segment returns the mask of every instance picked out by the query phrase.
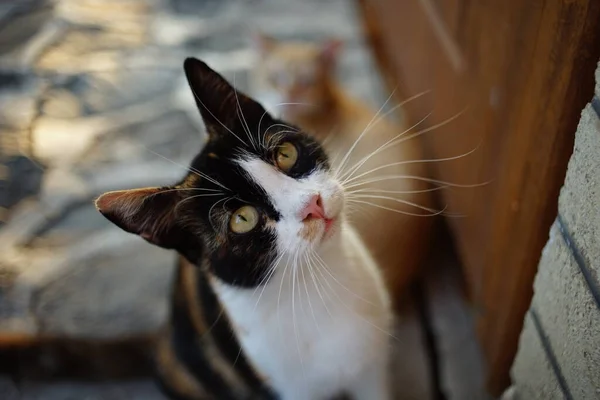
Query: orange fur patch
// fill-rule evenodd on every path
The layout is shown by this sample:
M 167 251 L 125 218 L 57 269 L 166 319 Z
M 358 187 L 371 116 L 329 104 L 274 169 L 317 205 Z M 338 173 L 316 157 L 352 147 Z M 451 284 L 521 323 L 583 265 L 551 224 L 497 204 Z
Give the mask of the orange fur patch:
M 156 362 L 159 373 L 170 388 L 179 394 L 187 398 L 199 400 L 209 398 L 208 394 L 198 381 L 194 379 L 190 373 L 178 360 L 171 346 L 170 336 L 170 332 L 165 332 L 158 345 L 156 353 Z
M 303 223 L 303 227 L 300 233 L 301 237 L 308 241 L 312 241 L 316 239 L 320 230 L 321 221 L 317 219 L 309 219 Z

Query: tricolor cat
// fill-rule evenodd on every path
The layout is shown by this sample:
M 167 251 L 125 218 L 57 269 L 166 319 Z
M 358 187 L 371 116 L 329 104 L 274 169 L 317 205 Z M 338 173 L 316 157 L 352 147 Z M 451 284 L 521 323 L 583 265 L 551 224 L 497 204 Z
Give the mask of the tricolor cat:
M 385 400 L 391 398 L 388 377 L 389 332 L 392 320 L 388 295 L 377 267 L 360 238 L 348 223 L 346 213 L 347 194 L 331 168 L 327 155 L 319 143 L 296 127 L 273 117 L 257 102 L 237 91 L 222 77 L 199 60 L 191 58 L 184 62 L 185 72 L 208 133 L 208 141 L 193 161 L 186 176 L 172 186 L 109 192 L 97 198 L 96 207 L 107 218 L 126 231 L 139 235 L 151 243 L 179 252 L 180 260 L 173 291 L 170 322 L 157 351 L 157 368 L 161 384 L 167 394 L 174 399 L 331 399 L 343 397 L 359 400 Z

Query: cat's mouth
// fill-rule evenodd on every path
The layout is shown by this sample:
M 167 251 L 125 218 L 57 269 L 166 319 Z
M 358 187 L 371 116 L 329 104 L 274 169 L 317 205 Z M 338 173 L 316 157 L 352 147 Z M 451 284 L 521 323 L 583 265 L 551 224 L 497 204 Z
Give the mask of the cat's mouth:
M 300 233 L 302 237 L 306 240 L 310 242 L 322 241 L 328 239 L 333 234 L 334 228 L 337 218 L 330 218 L 323 216 L 316 217 L 310 216 L 303 220 L 303 227 Z

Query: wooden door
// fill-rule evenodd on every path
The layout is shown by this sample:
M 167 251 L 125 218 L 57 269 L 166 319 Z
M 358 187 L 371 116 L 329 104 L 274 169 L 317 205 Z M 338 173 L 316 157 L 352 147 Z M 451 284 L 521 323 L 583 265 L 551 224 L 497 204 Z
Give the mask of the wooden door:
M 593 72 L 600 55 L 600 0 L 361 0 L 361 5 L 369 39 L 390 86 L 397 86 L 401 99 L 428 90 L 432 92 L 410 103 L 407 109 L 410 122 L 415 123 L 428 113 L 433 112 L 418 128 L 430 127 L 449 119 L 449 123 L 422 135 L 429 158 L 446 158 L 476 151 L 458 160 L 432 163 L 432 172 L 437 179 L 460 184 L 491 183 L 477 188 L 456 188 L 442 192 L 441 202 L 447 204 L 450 211 L 462 213 L 465 217 L 448 219 L 462 260 L 473 301 L 478 307 L 478 331 L 489 366 L 488 383 L 491 394 L 499 394 L 509 383 L 509 369 L 515 354 L 523 319 L 532 295 L 532 284 L 541 250 L 547 240 L 549 228 L 557 213 L 557 196 L 562 185 L 581 109 L 591 99 L 594 84 Z

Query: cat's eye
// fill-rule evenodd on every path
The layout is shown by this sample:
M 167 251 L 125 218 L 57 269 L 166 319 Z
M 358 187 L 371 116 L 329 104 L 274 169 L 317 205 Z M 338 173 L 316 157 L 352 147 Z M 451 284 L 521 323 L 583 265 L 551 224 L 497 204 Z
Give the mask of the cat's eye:
M 292 143 L 288 142 L 284 142 L 283 144 L 279 146 L 277 152 L 276 157 L 276 161 L 277 165 L 282 171 L 286 172 L 290 170 L 297 162 L 298 154 L 296 147 Z
M 255 228 L 258 223 L 259 217 L 258 211 L 254 207 L 250 206 L 243 206 L 234 212 L 230 220 L 230 227 L 233 232 L 238 233 L 246 233 L 250 231 Z

